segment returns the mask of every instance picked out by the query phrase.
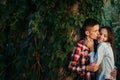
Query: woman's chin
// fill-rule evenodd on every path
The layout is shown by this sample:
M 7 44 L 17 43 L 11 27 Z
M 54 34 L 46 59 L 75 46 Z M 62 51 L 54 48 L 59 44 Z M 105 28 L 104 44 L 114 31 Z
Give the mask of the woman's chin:
M 97 42 L 100 43 L 104 41 L 100 40 Z

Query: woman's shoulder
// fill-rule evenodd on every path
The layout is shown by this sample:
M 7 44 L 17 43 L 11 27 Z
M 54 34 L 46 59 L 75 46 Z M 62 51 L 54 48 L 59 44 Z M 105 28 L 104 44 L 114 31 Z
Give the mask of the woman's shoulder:
M 108 45 L 108 43 L 106 42 L 103 42 L 99 43 L 99 45 L 100 46 L 104 47 Z
M 102 45 L 110 45 L 110 43 L 108 42 L 102 42 L 98 44 Z
M 107 43 L 106 42 L 102 42 L 98 44 L 106 45 Z

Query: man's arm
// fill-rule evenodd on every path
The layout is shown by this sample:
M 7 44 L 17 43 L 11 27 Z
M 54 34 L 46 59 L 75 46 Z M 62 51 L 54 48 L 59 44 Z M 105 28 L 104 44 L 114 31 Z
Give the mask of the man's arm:
M 82 54 L 81 49 L 82 51 L 81 47 L 77 46 L 78 47 L 75 47 L 71 56 L 71 61 L 69 62 L 68 69 L 71 71 L 75 72 L 80 73 L 84 70 L 85 70 L 85 66 L 81 66 L 82 63 L 79 62 L 83 59 L 80 58 L 81 52 Z M 83 61 L 85 62 L 84 59 Z
M 114 78 L 116 78 L 117 74 L 117 69 L 115 67 L 112 72 L 109 74 Z
M 74 72 L 78 72 L 78 73 L 82 70 L 78 64 L 77 63 L 80 57 L 80 51 L 81 51 L 79 47 L 75 47 L 72 54 L 71 55 L 71 61 L 69 62 L 68 69 Z

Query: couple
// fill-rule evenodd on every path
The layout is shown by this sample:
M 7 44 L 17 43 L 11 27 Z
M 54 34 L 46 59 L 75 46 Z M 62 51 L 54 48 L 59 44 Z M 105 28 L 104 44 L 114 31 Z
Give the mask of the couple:
M 68 66 L 68 69 L 72 71 L 77 73 L 77 80 L 115 80 L 115 78 L 117 74 L 117 72 L 114 66 L 115 64 L 115 55 L 114 40 L 113 29 L 112 31 L 110 27 L 104 27 L 99 30 L 99 25 L 98 21 L 97 21 L 93 19 L 89 18 L 90 19 L 86 19 L 83 25 L 82 30 L 82 38 L 76 45 L 71 56 L 71 60 Z

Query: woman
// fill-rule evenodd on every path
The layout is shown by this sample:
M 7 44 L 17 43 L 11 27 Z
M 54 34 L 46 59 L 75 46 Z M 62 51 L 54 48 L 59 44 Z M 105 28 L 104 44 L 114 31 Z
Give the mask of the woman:
M 112 69 L 116 68 L 114 67 L 116 58 L 115 54 L 116 56 L 115 49 L 115 42 L 114 44 L 115 41 L 114 34 L 113 30 L 109 27 L 102 27 L 100 30 L 100 35 L 98 39 L 99 44 L 97 48 L 97 54 L 96 55 L 97 59 L 96 63 L 92 63 L 91 65 L 93 66 L 98 65 L 99 67 L 99 69 L 97 73 L 97 80 L 116 80 L 113 76 L 112 77 L 110 73 L 114 70 Z

